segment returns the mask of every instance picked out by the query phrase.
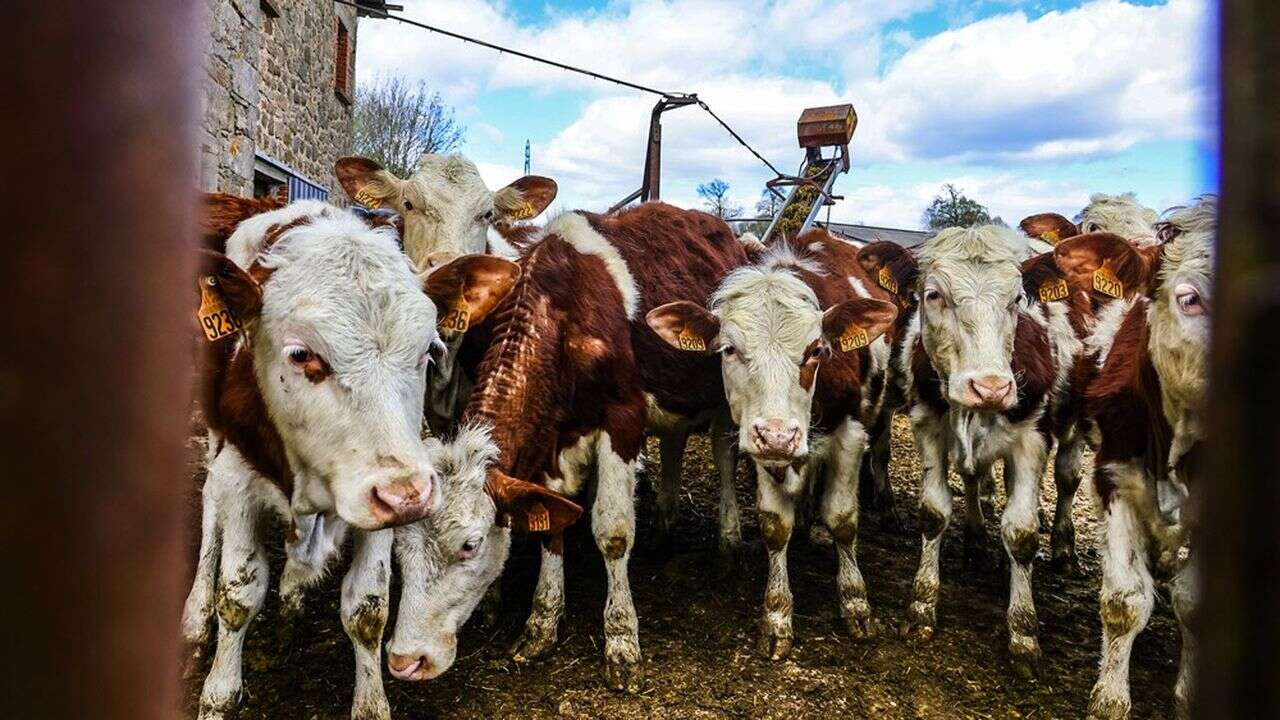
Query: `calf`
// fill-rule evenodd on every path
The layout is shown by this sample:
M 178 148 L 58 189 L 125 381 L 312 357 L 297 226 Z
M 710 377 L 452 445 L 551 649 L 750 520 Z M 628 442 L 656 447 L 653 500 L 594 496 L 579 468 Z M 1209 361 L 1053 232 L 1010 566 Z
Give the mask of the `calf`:
M 683 300 L 652 309 L 646 322 L 673 347 L 692 353 L 718 353 L 730 410 L 739 427 L 739 448 L 755 460 L 760 525 L 769 555 L 769 575 L 762 619 L 761 652 L 774 660 L 788 656 L 792 642 L 792 598 L 788 580 L 786 554 L 795 518 L 796 502 L 806 485 L 817 482 L 818 468 L 826 469 L 820 512 L 836 543 L 839 566 L 837 580 L 840 613 L 851 636 L 861 639 L 875 634 L 865 584 L 855 559 L 858 521 L 858 474 L 866 443 L 865 418 L 876 415 L 890 348 L 881 336 L 892 327 L 897 311 L 856 262 L 856 250 L 821 230 L 814 230 L 765 252 L 758 262 L 731 272 L 711 297 L 709 309 Z
M 912 602 L 902 628 L 902 634 L 926 641 L 934 634 L 939 587 L 940 544 L 951 513 L 951 497 L 947 484 L 948 466 L 954 461 L 966 487 L 966 538 L 973 547 L 981 541 L 982 519 L 978 495 L 979 483 L 997 459 L 1003 459 L 1008 500 L 1001 520 L 1001 536 L 1010 561 L 1009 646 L 1017 671 L 1034 674 L 1040 653 L 1031 587 L 1032 562 L 1037 551 L 1040 482 L 1051 437 L 1053 407 L 1067 385 L 1071 361 L 1081 347 L 1063 308 L 1026 295 L 1020 266 L 1026 254 L 1025 240 L 1004 228 L 990 226 L 970 229 L 952 228 L 941 231 L 922 246 L 917 271 L 918 308 L 909 325 L 899 369 L 905 379 L 914 435 L 923 470 L 920 504 L 923 549 Z
M 506 517 L 517 526 L 547 531 L 532 612 L 513 653 L 519 661 L 542 655 L 554 644 L 564 606 L 562 529 L 573 517 L 560 503 L 539 497 L 535 510 L 508 510 L 538 484 L 569 496 L 581 494 L 590 475 L 596 483 L 591 512 L 592 533 L 605 561 L 609 589 L 605 610 L 605 675 L 611 687 L 636 691 L 642 678 L 637 616 L 631 598 L 627 565 L 635 540 L 634 488 L 646 424 L 653 416 L 689 418 L 725 403 L 716 358 L 672 349 L 643 322 L 643 313 L 665 302 L 706 298 L 729 270 L 746 262 L 743 249 L 724 222 L 706 214 L 651 202 L 612 216 L 570 212 L 552 221 L 521 257 L 522 278 L 492 319 L 493 333 L 463 418 L 464 425 L 487 427 L 499 451 L 487 484 L 466 486 L 465 507 L 480 508 L 478 518 Z M 409 680 L 430 677 L 448 667 L 453 634 L 502 564 L 501 552 L 468 559 L 486 570 L 453 570 L 453 574 L 478 573 L 434 612 L 440 624 L 397 627 L 389 649 L 392 674 Z M 421 594 L 433 591 L 433 584 L 404 583 L 405 603 L 419 608 L 434 602 Z M 446 530 L 426 528 L 430 545 Z M 497 510 L 479 497 L 487 490 Z
M 1194 574 L 1195 546 L 1184 552 L 1194 524 L 1194 514 L 1184 513 L 1181 522 L 1162 508 L 1158 488 L 1165 483 L 1187 487 L 1191 507 L 1204 486 L 1196 460 L 1202 438 L 1211 306 L 1216 203 L 1212 198 L 1173 213 L 1160 230 L 1165 241 L 1157 254 L 1146 256 L 1123 244 L 1093 258 L 1096 264 L 1131 267 L 1121 322 L 1097 328 L 1098 370 L 1086 393 L 1087 413 L 1097 427 L 1100 440 L 1096 461 L 1095 482 L 1103 527 L 1099 542 L 1103 565 L 1100 613 L 1103 627 L 1102 656 L 1099 678 L 1090 696 L 1089 717 L 1109 720 L 1129 717 L 1128 663 L 1134 641 L 1151 616 L 1156 580 L 1170 580 L 1174 611 L 1181 625 L 1183 645 L 1175 696 L 1178 718 L 1188 717 L 1194 644 L 1189 624 L 1196 606 Z
M 245 220 L 227 241 L 227 255 L 206 251 L 200 281 L 200 319 L 208 340 L 202 370 L 202 404 L 209 433 L 208 475 L 203 491 L 201 546 L 196 575 L 184 612 L 183 635 L 199 648 L 207 639 L 209 616 L 218 613 L 217 649 L 201 696 L 200 717 L 216 719 L 233 709 L 241 684 L 241 650 L 247 626 L 262 606 L 268 574 L 259 524 L 263 515 L 273 514 L 292 527 L 281 591 L 287 607 L 295 603 L 302 585 L 317 579 L 342 542 L 348 524 L 358 529 L 352 566 L 343 582 L 342 617 L 356 650 L 357 674 L 353 717 L 389 717 L 380 679 L 379 642 L 386 615 L 392 533 L 385 528 L 418 520 L 439 503 L 430 453 L 419 438 L 428 350 L 436 340 L 436 309 L 390 231 L 372 229 L 352 214 L 317 201 L 304 201 Z M 507 261 L 481 257 L 457 262 L 486 266 Z

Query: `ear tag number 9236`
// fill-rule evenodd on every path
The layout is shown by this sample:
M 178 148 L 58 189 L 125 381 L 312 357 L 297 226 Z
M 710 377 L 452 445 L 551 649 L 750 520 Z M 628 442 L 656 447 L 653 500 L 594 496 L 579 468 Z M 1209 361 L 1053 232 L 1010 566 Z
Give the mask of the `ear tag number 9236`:
M 216 280 L 212 275 L 200 279 L 202 299 L 197 314 L 197 318 L 208 341 L 213 342 L 237 333 L 242 329 L 242 325 L 226 305 L 219 293 L 215 290 Z

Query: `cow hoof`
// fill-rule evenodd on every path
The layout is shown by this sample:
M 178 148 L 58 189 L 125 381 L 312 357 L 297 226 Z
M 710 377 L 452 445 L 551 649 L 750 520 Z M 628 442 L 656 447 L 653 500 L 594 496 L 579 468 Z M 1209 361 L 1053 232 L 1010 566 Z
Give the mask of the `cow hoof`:
M 808 535 L 810 543 L 819 547 L 831 547 L 834 541 L 830 530 L 825 524 L 814 524 L 810 526 Z
M 353 704 L 351 715 L 352 720 L 391 720 L 392 717 L 390 709 L 385 697 L 382 697 L 363 702 L 358 705 Z
M 1091 694 L 1087 716 L 1088 720 L 1129 720 L 1131 706 L 1128 696 L 1115 696 L 1103 693 L 1096 688 Z
M 845 622 L 846 628 L 850 636 L 855 640 L 862 641 L 871 640 L 877 637 L 880 631 L 879 623 L 874 617 L 867 615 L 868 616 L 858 617 L 849 616 L 845 617 Z
M 643 682 L 643 665 L 638 658 L 634 660 L 619 658 L 606 658 L 604 671 L 607 684 L 613 690 L 633 694 L 640 692 Z
M 517 662 L 525 662 L 536 659 L 544 655 L 555 645 L 557 638 L 554 628 L 549 632 L 531 631 L 527 626 L 511 649 L 511 658 Z
M 1084 573 L 1082 566 L 1075 552 L 1071 548 L 1064 551 L 1055 552 L 1050 562 L 1051 568 L 1055 573 L 1068 577 L 1082 577 Z
M 758 650 L 762 656 L 772 661 L 778 661 L 787 658 L 791 652 L 793 641 L 793 635 L 790 628 L 783 628 L 770 629 L 766 628 L 763 631 L 758 644 Z
M 239 698 L 238 692 L 227 698 L 218 700 L 201 699 L 198 720 L 232 720 L 238 716 L 236 711 Z
M 907 613 L 907 618 L 902 621 L 899 628 L 899 635 L 910 642 L 928 642 L 933 638 L 935 631 L 935 623 L 936 611 L 934 607 L 918 602 L 913 602 Z
M 1009 646 L 1012 667 L 1015 675 L 1024 681 L 1033 681 L 1038 679 L 1040 674 L 1039 665 L 1041 654 L 1038 642 L 1035 637 L 1027 636 L 1011 638 Z

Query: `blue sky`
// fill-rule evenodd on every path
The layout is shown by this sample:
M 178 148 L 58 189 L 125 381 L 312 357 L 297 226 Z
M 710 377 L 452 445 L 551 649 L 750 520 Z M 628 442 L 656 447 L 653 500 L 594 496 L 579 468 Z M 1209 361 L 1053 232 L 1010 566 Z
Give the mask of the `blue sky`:
M 854 166 L 836 185 L 845 199 L 832 209 L 832 219 L 916 228 L 921 212 L 944 182 L 954 183 L 1011 223 L 1032 212 L 1077 213 L 1092 192 L 1136 192 L 1142 201 L 1160 209 L 1216 189 L 1213 1 L 905 0 L 405 0 L 407 17 L 664 89 L 697 93 L 778 166 L 792 172 L 803 157 L 795 142 L 795 121 L 803 107 L 851 101 L 861 120 L 851 146 Z M 357 68 L 361 83 L 388 72 L 423 80 L 452 104 L 469 130 L 464 151 L 494 189 L 520 176 L 525 140 L 533 144 L 533 171 L 559 181 L 558 207 L 603 209 L 639 186 L 651 96 L 547 68 L 390 21 L 363 20 L 360 27 Z M 717 176 L 729 181 L 734 203 L 751 208 L 771 174 L 695 107 L 669 112 L 664 121 L 663 199 L 697 206 L 696 185 Z

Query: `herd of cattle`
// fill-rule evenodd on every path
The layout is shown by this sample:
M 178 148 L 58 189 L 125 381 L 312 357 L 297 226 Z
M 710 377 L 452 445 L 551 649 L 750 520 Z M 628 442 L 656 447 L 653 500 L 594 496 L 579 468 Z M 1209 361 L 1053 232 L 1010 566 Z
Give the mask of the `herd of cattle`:
M 1151 613 L 1157 582 L 1167 582 L 1184 636 L 1175 705 L 1185 714 L 1194 641 L 1186 627 L 1196 602 L 1190 544 L 1208 341 L 1216 208 L 1212 197 L 1159 216 L 1127 196 L 1095 196 L 1076 224 L 1053 213 L 1028 217 L 1017 231 L 997 226 L 942 229 L 914 252 L 884 241 L 857 248 L 818 229 L 765 246 L 706 213 L 651 202 L 612 215 L 568 211 L 540 226 L 529 223 L 555 199 L 555 182 L 531 175 L 493 193 L 461 156 L 427 156 L 412 178 L 398 178 L 366 158 L 340 159 L 335 171 L 347 194 L 369 209 L 208 196 L 200 281 L 202 411 L 210 434 L 198 564 L 181 625 L 195 648 L 217 643 L 199 702 L 201 719 L 222 718 L 238 701 L 245 630 L 263 605 L 269 576 L 260 520 L 277 515 L 289 528 L 279 590 L 285 622 L 352 536 L 354 551 L 341 588 L 341 619 L 356 654 L 353 718 L 390 718 L 380 660 L 394 553 L 403 589 L 386 662 L 398 680 L 434 679 L 454 663 L 458 631 L 500 576 L 514 530 L 542 534 L 541 565 L 530 616 L 513 653 L 521 660 L 550 651 L 564 610 L 563 532 L 584 512 L 571 498 L 591 497 L 589 525 L 607 569 L 603 664 L 609 686 L 635 692 L 642 680 L 642 654 L 627 570 L 636 535 L 635 487 L 646 432 L 660 439 L 656 527 L 670 532 L 677 509 L 683 452 L 689 434 L 708 429 L 721 482 L 719 542 L 729 552 L 742 541 L 733 481 L 737 452 L 748 454 L 756 470 L 759 523 L 770 564 L 761 621 L 761 650 L 772 659 L 786 657 L 794 637 L 786 554 L 792 531 L 809 514 L 837 551 L 835 597 L 849 634 L 864 639 L 878 630 L 856 554 L 862 466 L 876 503 L 893 502 L 887 478 L 892 414 L 909 414 L 922 469 L 918 516 L 924 546 L 901 634 L 926 641 L 935 633 L 941 543 L 952 512 L 949 468 L 964 481 L 966 551 L 983 553 L 983 498 L 991 492 L 993 464 L 1002 459 L 1007 500 L 999 523 L 1009 571 L 1008 646 L 1014 671 L 1034 674 L 1041 651 L 1032 587 L 1042 478 L 1055 443 L 1057 500 L 1049 552 L 1056 566 L 1076 563 L 1072 511 L 1085 445 L 1095 448 L 1101 558 L 1102 668 L 1088 705 L 1091 718 L 1129 716 L 1128 654 Z

